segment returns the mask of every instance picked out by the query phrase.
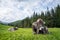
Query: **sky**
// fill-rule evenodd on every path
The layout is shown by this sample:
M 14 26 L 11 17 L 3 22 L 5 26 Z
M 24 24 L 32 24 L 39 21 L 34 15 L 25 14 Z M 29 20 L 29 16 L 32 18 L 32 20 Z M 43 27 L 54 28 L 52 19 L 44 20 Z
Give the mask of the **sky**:
M 27 17 L 28 15 L 30 18 L 31 14 L 32 16 L 34 11 L 38 13 L 40 13 L 42 11 L 46 11 L 48 6 L 49 10 L 52 8 L 56 7 L 59 3 L 60 5 L 60 0 L 0 0 L 0 21 L 7 22 L 7 23 L 12 22 L 19 20 L 21 20 Z

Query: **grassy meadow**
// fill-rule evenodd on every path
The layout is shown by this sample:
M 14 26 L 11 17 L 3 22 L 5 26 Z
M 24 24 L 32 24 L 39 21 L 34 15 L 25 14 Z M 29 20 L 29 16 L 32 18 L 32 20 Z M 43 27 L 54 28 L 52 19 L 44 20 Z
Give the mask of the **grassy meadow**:
M 0 25 L 0 40 L 60 40 L 60 28 L 49 28 L 49 34 L 40 34 L 36 35 L 38 34 L 34 34 L 33 35 L 32 28 L 20 28 L 17 30 L 13 32 L 8 31 L 8 28 L 12 26 L 10 26 Z

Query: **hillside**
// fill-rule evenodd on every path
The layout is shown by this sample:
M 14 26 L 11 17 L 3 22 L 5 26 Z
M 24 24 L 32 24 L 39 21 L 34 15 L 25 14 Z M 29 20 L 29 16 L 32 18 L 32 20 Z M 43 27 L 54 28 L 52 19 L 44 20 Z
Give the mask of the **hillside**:
M 50 28 L 53 27 L 54 28 L 55 27 L 60 28 L 60 5 L 57 5 L 57 8 L 56 6 L 53 10 L 53 8 L 50 10 L 48 10 L 45 12 L 42 11 L 41 14 L 39 14 L 36 12 L 35 11 L 31 17 L 27 17 L 22 20 L 18 20 L 14 22 L 9 24 L 9 25 L 14 26 L 26 28 L 31 28 L 32 27 L 32 23 L 36 21 L 36 20 L 40 18 L 44 21 L 46 26 Z
M 1 25 L 0 23 L 0 40 L 60 40 L 60 28 L 49 28 L 49 32 L 51 33 L 47 34 L 41 34 L 35 35 L 32 33 L 32 29 L 30 28 L 20 28 L 17 30 L 13 32 L 9 32 L 8 29 L 10 26 Z

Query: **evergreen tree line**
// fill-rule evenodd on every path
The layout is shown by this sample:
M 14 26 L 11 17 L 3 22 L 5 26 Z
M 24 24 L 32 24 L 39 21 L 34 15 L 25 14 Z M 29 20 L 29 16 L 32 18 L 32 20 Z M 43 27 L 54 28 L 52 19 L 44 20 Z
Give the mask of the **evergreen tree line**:
M 42 18 L 45 22 L 45 25 L 48 27 L 54 27 L 52 28 L 56 27 L 60 27 L 60 5 L 58 5 L 58 6 L 53 9 L 53 7 L 50 11 L 48 10 L 45 12 L 42 11 L 41 14 L 39 14 L 35 12 L 33 14 L 31 17 L 26 17 L 25 19 L 14 22 L 13 22 L 7 25 L 20 27 L 24 28 L 28 28 L 32 27 L 32 23 L 36 21 L 38 18 Z

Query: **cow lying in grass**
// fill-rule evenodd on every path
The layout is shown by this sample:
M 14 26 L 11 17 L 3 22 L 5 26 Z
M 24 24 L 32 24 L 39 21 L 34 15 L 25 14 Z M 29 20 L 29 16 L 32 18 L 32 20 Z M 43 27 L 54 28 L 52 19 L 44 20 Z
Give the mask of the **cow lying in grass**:
M 13 31 L 18 30 L 18 27 L 13 27 L 8 29 L 9 31 Z
M 38 34 L 42 33 L 43 34 L 48 33 L 48 28 L 44 25 L 45 23 L 41 18 L 39 19 L 35 22 L 32 23 L 32 26 L 34 34 Z
M 48 33 L 48 28 L 46 27 L 40 27 L 39 32 L 39 34 L 44 34 Z

